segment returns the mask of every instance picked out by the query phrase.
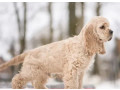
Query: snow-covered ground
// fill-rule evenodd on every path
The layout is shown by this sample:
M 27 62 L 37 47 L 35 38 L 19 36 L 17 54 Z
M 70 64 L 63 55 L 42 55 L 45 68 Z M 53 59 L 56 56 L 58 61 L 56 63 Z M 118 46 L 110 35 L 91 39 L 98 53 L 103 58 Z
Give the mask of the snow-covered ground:
M 95 87 L 97 89 L 120 89 L 120 79 L 119 79 L 115 81 L 107 81 L 101 78 L 100 76 L 96 75 L 92 75 L 86 74 L 84 78 L 83 85 L 86 86 L 91 85 Z
M 114 82 L 108 81 L 102 82 L 98 85 L 95 87 L 98 89 L 120 89 L 120 79 Z
M 63 82 L 58 82 L 53 79 L 50 78 L 48 81 L 49 82 L 45 85 L 49 88 L 52 89 L 60 89 L 64 88 L 64 86 Z M 2 88 L 6 89 L 11 88 L 11 82 L 0 82 L 0 88 Z M 28 89 L 29 88 L 33 88 L 31 84 L 32 83 L 28 83 L 26 87 Z
M 120 79 L 114 82 L 108 81 L 103 81 L 94 85 L 93 83 L 93 85 L 91 84 L 87 85 L 87 84 L 83 87 L 89 87 L 93 86 L 97 89 L 120 89 Z M 46 85 L 48 88 L 53 89 L 60 89 L 64 88 L 64 86 L 63 82 L 58 82 L 53 79 L 49 79 L 47 84 Z M 0 88 L 2 88 L 6 89 L 11 88 L 11 86 L 10 82 L 0 82 Z M 28 89 L 29 88 L 33 88 L 31 84 L 29 83 L 28 83 L 26 88 Z M 95 82 L 93 81 L 95 80 L 91 81 L 91 82 Z

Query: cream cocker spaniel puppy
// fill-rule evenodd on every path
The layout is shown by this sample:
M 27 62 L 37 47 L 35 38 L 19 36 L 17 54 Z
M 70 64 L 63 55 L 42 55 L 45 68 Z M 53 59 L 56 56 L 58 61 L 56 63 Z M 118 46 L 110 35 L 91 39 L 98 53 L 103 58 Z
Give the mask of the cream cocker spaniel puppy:
M 47 45 L 41 46 L 32 50 L 26 52 L 13 58 L 13 59 L 8 62 L 5 63 L 0 66 L 0 71 L 1 71 L 9 66 L 14 65 L 16 65 L 20 63 L 24 63 L 23 64 L 21 71 L 20 70 L 19 74 L 15 75 L 12 80 L 12 88 L 20 89 L 21 88 L 28 82 L 32 82 L 32 84 L 34 87 L 35 88 L 42 88 L 40 89 L 46 88 L 45 85 L 45 84 L 51 73 L 61 73 L 63 76 L 64 85 L 66 89 L 77 89 L 82 88 L 82 82 L 84 74 L 84 73 L 88 68 L 92 61 L 92 59 L 97 53 L 102 54 L 106 53 L 105 52 L 104 43 L 108 41 L 112 38 L 113 31 L 109 28 L 109 23 L 107 19 L 98 15 L 89 21 L 88 24 L 84 26 L 79 35 L 77 36 L 72 37 L 65 40 L 60 41 L 52 43 Z

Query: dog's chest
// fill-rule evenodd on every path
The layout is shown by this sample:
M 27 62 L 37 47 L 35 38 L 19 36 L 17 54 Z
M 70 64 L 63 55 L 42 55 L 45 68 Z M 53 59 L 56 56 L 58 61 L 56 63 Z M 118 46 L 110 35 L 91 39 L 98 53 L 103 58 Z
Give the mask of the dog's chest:
M 86 62 L 85 64 L 84 62 L 85 66 L 84 64 L 85 69 L 87 69 L 93 65 L 94 61 L 94 59 L 95 55 L 89 57 L 87 57 L 82 60 Z
M 94 59 L 95 55 L 90 56 L 84 55 L 83 55 L 79 57 L 79 60 L 78 58 L 72 62 L 72 63 L 74 67 L 79 69 L 81 71 L 82 69 L 82 71 L 86 70 L 93 65 L 94 61 Z
M 95 60 L 95 55 L 93 55 L 90 60 L 87 68 L 88 69 L 94 64 Z

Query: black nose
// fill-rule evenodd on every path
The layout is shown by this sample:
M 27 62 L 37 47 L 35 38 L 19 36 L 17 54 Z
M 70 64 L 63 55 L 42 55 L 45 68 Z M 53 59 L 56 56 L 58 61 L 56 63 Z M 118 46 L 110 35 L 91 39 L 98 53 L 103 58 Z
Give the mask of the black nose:
M 113 31 L 111 30 L 108 32 L 111 34 L 113 34 Z

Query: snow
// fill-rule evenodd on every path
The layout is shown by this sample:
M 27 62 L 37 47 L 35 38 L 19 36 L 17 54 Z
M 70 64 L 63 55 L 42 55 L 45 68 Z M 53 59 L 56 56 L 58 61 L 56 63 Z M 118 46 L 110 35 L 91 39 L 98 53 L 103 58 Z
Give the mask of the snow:
M 48 81 L 48 83 L 46 85 L 47 87 L 52 89 L 57 88 L 61 89 L 65 87 L 64 86 L 63 82 L 58 82 L 53 79 L 50 78 Z M 0 88 L 8 88 L 6 89 L 11 88 L 11 83 L 9 82 L 0 82 Z M 26 87 L 26 89 L 34 88 L 33 87 L 31 83 L 30 83 L 28 83 Z
M 96 86 L 97 89 L 120 89 L 120 79 L 114 82 L 115 81 L 111 82 L 113 81 L 107 81 L 103 82 Z
M 104 80 L 99 76 L 97 75 L 92 75 L 86 74 L 83 81 L 83 85 L 86 86 L 92 85 L 93 86 L 97 89 L 119 89 L 120 87 L 120 79 L 114 81 Z
M 93 86 L 97 89 L 119 89 L 120 87 L 120 79 L 114 82 L 113 80 L 113 82 L 111 81 L 103 81 L 98 83 L 97 81 L 96 83 L 96 80 L 89 81 L 92 83 L 90 84 L 91 83 L 87 84 L 86 84 L 83 86 L 88 86 L 92 85 Z M 64 86 L 63 82 L 58 82 L 53 79 L 49 79 L 47 84 L 46 85 L 47 87 L 53 89 L 54 88 L 59 89 L 57 88 L 62 89 Z M 11 86 L 10 82 L 0 82 L 0 88 L 11 88 Z M 33 88 L 31 84 L 32 83 L 28 83 L 26 89 L 28 89 Z M 97 84 L 92 84 L 95 83 Z M 87 83 L 87 81 L 85 82 Z

